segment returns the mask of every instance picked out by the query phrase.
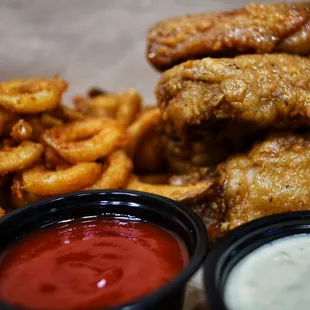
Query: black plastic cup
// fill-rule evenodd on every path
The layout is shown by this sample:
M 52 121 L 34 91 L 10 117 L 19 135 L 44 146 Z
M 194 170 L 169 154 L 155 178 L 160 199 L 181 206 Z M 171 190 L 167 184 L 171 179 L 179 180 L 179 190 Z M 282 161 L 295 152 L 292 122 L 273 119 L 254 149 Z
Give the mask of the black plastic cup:
M 227 234 L 224 238 L 220 240 L 208 254 L 204 266 L 204 274 L 203 279 L 207 305 L 209 310 L 228 310 L 229 308 L 225 305 L 223 296 L 226 282 L 229 274 L 236 264 L 247 255 L 256 249 L 274 240 L 291 235 L 310 233 L 310 211 L 297 211 L 264 217 L 241 226 Z
M 179 236 L 186 246 L 189 256 L 189 263 L 180 274 L 165 285 L 148 295 L 125 305 L 109 308 L 109 310 L 182 310 L 185 288 L 188 281 L 200 267 L 205 258 L 208 242 L 207 232 L 203 223 L 193 212 L 179 203 L 161 196 L 140 192 L 119 190 L 121 191 L 112 191 L 87 191 L 65 195 L 38 202 L 12 212 L 0 219 L 0 253 L 19 238 L 39 229 L 67 219 L 81 218 L 87 216 L 102 216 L 140 219 L 157 225 Z M 22 310 L 22 308 L 6 304 L 0 301 L 0 310 Z

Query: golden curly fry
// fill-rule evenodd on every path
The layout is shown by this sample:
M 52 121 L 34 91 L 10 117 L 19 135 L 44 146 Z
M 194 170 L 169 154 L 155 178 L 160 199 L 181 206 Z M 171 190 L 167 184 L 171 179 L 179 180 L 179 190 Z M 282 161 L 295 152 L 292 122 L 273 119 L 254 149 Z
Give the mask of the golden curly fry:
M 30 193 L 26 191 L 23 191 L 22 196 L 20 197 L 15 196 L 13 191 L 11 191 L 10 199 L 10 203 L 13 208 L 18 208 L 23 207 L 27 205 L 35 202 L 41 200 L 39 199 L 43 199 L 43 197 Z
M 0 217 L 4 216 L 5 214 L 4 208 L 3 210 L 0 206 Z
M 138 145 L 145 133 L 150 131 L 151 129 L 155 129 L 156 127 L 159 123 L 161 119 L 160 113 L 158 109 L 156 108 L 154 109 L 148 110 L 141 115 L 132 125 L 128 127 L 127 132 L 130 139 L 130 142 L 127 147 L 127 151 L 131 158 L 134 158 L 135 153 Z
M 152 184 L 142 183 L 136 175 L 132 175 L 128 183 L 127 184 L 126 189 L 133 190 L 148 192 L 163 196 L 182 202 L 187 202 L 200 199 L 207 196 L 210 192 L 213 185 L 213 181 L 209 180 L 200 181 L 194 184 L 178 185 L 172 185 Z
M 27 118 L 27 122 L 31 125 L 32 129 L 32 140 L 35 141 L 39 141 L 40 139 L 41 134 L 43 133 L 46 128 L 44 126 L 40 118 L 38 117 L 29 117 L 31 118 Z
M 82 113 L 84 115 L 88 115 L 89 111 L 89 104 L 86 98 L 83 96 L 77 95 L 79 96 L 74 96 L 72 99 L 72 101 L 74 108 L 78 113 Z
M 0 145 L 0 149 L 2 149 L 4 151 L 11 151 L 11 150 L 14 146 L 14 141 L 11 139 L 2 139 Z
M 131 172 L 133 167 L 133 163 L 127 155 L 123 150 L 117 150 L 108 157 L 107 162 L 108 166 L 99 179 L 91 186 L 86 189 L 118 189 L 125 185 L 128 180 L 129 175 Z
M 56 109 L 50 112 L 44 113 L 43 112 L 40 118 L 40 119 L 45 128 L 50 128 L 63 125 L 64 124 L 72 121 L 76 121 L 81 120 L 85 118 L 84 114 L 76 110 L 66 106 L 62 104 L 60 104 Z
M 136 90 L 132 89 L 128 89 L 121 97 L 121 102 L 116 112 L 116 114 L 115 118 L 123 125 L 127 127 L 131 124 L 136 120 L 137 116 L 141 111 L 142 107 L 142 99 L 140 95 Z
M 21 175 L 18 175 L 14 177 L 11 187 L 11 192 L 10 199 L 11 205 L 15 208 L 23 207 L 24 206 L 37 201 L 43 198 L 43 197 L 34 194 L 26 191 L 22 189 Z
M 194 184 L 202 180 L 205 180 L 207 175 L 211 175 L 210 174 L 209 168 L 201 167 L 203 168 L 198 168 L 192 171 L 190 172 L 192 173 L 180 174 L 172 175 L 169 179 L 168 184 L 173 185 L 174 185 Z
M 14 140 L 19 142 L 20 141 L 29 140 L 31 139 L 33 130 L 31 125 L 23 119 L 20 119 L 13 127 L 11 132 L 10 135 L 13 139 Z
M 171 178 L 171 174 L 163 173 L 161 174 L 149 174 L 141 175 L 139 176 L 139 180 L 144 183 L 153 184 L 166 184 L 168 183 L 170 178 Z
M 55 170 L 63 169 L 64 168 L 69 166 L 68 162 L 67 162 L 52 148 L 48 146 L 46 146 L 44 152 L 45 167 L 48 169 Z
M 17 121 L 18 117 L 19 117 L 18 115 L 8 111 L 5 109 L 1 107 L 0 108 L 0 136 L 4 134 L 3 133 L 7 131 L 6 128 L 8 125 L 9 124 L 14 122 Z
M 162 171 L 163 165 L 163 154 L 160 143 L 158 132 L 152 130 L 146 133 L 141 139 L 140 144 L 139 142 L 137 149 L 139 150 L 135 155 L 134 159 L 135 169 L 139 171 L 148 172 L 157 172 Z
M 99 95 L 87 100 L 83 103 L 84 102 L 80 100 L 79 104 L 81 108 L 84 108 L 84 114 L 85 112 L 85 107 L 86 109 L 86 114 L 90 116 L 112 117 L 114 118 L 117 110 L 121 102 L 121 96 L 117 94 L 108 94 L 110 95 L 102 94 L 104 95 Z
M 67 89 L 67 83 L 60 78 L 56 77 L 57 78 L 45 79 L 29 79 L 11 80 L 6 82 L 0 83 L 0 105 L 10 111 L 18 113 L 37 113 L 46 111 L 50 111 L 56 108 L 60 103 L 62 93 Z
M 63 125 L 64 123 L 65 122 L 61 119 L 47 113 L 43 113 L 41 116 L 41 121 L 44 127 L 47 128 L 58 127 Z
M 84 118 L 84 115 L 80 112 L 76 110 L 62 104 L 61 104 L 57 110 L 53 112 L 60 118 L 69 121 L 73 121 L 80 120 Z
M 109 154 L 115 150 L 120 144 L 124 131 L 122 126 L 114 120 L 101 118 L 90 118 L 79 121 L 45 131 L 42 136 L 42 140 L 48 145 L 55 149 L 64 159 L 71 163 L 75 163 L 96 160 Z
M 1 150 L 0 151 L 0 175 L 15 171 L 19 171 L 28 168 L 34 164 L 40 157 L 43 151 L 43 146 L 37 143 L 32 142 L 28 141 L 23 141 L 19 146 L 15 147 L 7 147 Z
M 102 171 L 101 165 L 97 163 L 79 163 L 64 170 L 56 171 L 47 170 L 43 165 L 38 165 L 22 173 L 22 189 L 38 195 L 46 196 L 63 194 L 79 190 L 93 184 L 99 177 Z

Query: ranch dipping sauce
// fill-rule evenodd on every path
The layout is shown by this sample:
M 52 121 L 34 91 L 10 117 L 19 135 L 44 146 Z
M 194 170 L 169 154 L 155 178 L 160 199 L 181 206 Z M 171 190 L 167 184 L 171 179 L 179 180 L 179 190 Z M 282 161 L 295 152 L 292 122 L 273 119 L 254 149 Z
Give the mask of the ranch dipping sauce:
M 229 310 L 310 310 L 310 234 L 298 234 L 279 239 L 258 248 L 238 262 L 230 273 L 227 279 L 224 290 L 224 299 L 226 306 Z

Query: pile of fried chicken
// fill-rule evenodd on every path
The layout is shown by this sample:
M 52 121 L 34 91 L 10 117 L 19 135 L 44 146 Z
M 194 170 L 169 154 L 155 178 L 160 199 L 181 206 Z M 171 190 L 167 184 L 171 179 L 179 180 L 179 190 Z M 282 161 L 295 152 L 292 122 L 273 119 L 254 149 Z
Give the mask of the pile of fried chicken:
M 213 186 L 204 201 L 192 206 L 207 223 L 213 239 L 238 226 L 251 220 L 276 213 L 310 209 L 310 123 L 310 19 L 310 2 L 298 3 L 251 4 L 244 8 L 216 14 L 204 14 L 164 20 L 150 29 L 148 35 L 148 61 L 159 70 L 165 70 L 155 90 L 157 101 L 162 117 L 162 146 L 170 171 L 189 175 L 195 173 L 201 178 L 213 179 Z

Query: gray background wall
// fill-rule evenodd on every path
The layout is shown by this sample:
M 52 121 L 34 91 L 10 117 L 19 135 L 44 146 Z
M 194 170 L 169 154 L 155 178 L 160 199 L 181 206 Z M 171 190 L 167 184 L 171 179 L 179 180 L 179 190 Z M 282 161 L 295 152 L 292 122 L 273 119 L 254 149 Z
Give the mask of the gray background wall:
M 243 6 L 251 1 L 244 0 L 113 0 L 0 0 L 0 80 L 19 77 L 36 76 L 49 76 L 59 73 L 71 83 L 69 94 L 82 93 L 91 85 L 99 85 L 109 90 L 121 90 L 127 87 L 133 87 L 143 92 L 148 103 L 154 102 L 153 91 L 158 75 L 145 60 L 145 36 L 147 28 L 162 18 L 206 11 L 215 11 Z

